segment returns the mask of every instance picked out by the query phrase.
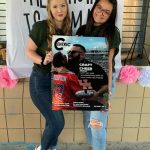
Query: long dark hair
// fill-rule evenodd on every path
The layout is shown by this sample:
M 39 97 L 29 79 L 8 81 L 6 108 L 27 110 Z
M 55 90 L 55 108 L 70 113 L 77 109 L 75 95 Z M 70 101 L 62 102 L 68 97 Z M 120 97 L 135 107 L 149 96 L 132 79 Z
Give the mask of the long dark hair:
M 117 0 L 108 0 L 113 6 L 113 8 L 108 20 L 103 24 L 100 26 L 100 30 L 98 32 L 96 36 L 102 36 L 106 37 L 109 43 L 109 47 L 110 46 L 112 45 L 112 41 L 114 36 L 116 26 L 115 28 L 115 26 L 117 11 Z M 96 0 L 89 14 L 86 25 L 85 33 L 87 36 L 90 35 L 91 31 L 92 33 L 92 28 L 94 24 L 93 13 L 94 10 L 98 2 L 102 1 L 100 0 Z

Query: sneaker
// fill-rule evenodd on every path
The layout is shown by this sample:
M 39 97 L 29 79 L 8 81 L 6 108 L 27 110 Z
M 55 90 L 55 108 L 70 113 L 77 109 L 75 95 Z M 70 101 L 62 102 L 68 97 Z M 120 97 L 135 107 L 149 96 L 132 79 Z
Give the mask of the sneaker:
M 37 147 L 36 146 L 35 150 L 41 150 L 41 145 Z M 53 149 L 51 150 L 55 150 L 57 149 Z M 52 149 L 47 149 L 50 150 Z
M 41 150 L 41 145 L 37 147 L 36 146 L 35 150 Z

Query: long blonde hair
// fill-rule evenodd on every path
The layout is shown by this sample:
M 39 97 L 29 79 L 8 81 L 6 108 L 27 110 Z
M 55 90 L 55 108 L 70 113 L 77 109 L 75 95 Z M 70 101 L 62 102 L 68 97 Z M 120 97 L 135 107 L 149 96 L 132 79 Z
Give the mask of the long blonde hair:
M 55 22 L 50 9 L 50 4 L 51 0 L 47 0 L 47 6 L 48 20 L 47 18 L 48 26 L 48 30 L 49 28 L 48 33 L 48 40 L 47 38 L 48 42 L 48 46 L 50 49 L 52 40 L 52 35 L 56 35 L 58 33 L 56 32 L 57 28 Z M 65 0 L 65 1 L 67 5 L 67 14 L 63 21 L 62 28 L 62 32 L 63 30 L 64 35 L 70 35 L 71 33 L 71 22 L 70 18 L 69 9 L 68 5 L 67 0 Z

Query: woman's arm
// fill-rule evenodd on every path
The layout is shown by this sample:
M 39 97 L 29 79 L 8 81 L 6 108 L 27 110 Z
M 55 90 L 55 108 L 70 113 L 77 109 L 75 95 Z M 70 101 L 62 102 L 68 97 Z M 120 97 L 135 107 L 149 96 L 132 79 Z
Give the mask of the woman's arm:
M 39 55 L 38 55 L 36 51 L 38 47 L 37 46 L 31 38 L 29 37 L 26 48 L 25 47 L 25 51 L 29 59 L 33 61 L 33 63 L 39 64 L 40 65 L 42 61 L 42 57 Z M 48 52 L 45 57 L 43 63 L 45 65 L 46 65 L 51 62 L 52 62 L 53 57 L 52 52 Z
M 108 91 L 111 96 L 112 84 L 112 73 L 113 75 L 112 71 L 113 73 L 112 67 L 113 69 L 113 57 L 115 53 L 115 49 L 113 47 L 112 50 L 111 48 L 109 52 L 108 65 L 108 71 L 109 69 L 108 74 Z
M 41 64 L 42 58 L 40 55 L 38 55 L 36 51 L 38 47 L 37 46 L 31 38 L 29 37 L 26 48 L 25 47 L 25 51 L 29 59 L 33 62 L 37 64 Z

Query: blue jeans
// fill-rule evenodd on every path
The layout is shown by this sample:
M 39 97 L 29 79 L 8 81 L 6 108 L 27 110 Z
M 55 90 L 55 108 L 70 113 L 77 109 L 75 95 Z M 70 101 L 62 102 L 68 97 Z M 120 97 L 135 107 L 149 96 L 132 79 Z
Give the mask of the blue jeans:
M 83 111 L 83 123 L 85 132 L 87 139 L 88 144 L 92 146 L 93 150 L 105 150 L 106 148 L 106 126 L 107 122 L 108 112 L 92 111 Z M 93 119 L 99 121 L 102 123 L 102 127 L 98 128 L 92 128 L 90 125 L 89 127 L 90 121 L 91 120 Z M 112 95 L 114 94 L 115 84 L 115 78 L 116 80 L 115 74 L 113 74 L 112 83 Z
M 51 73 L 46 73 L 38 71 L 32 71 L 30 78 L 30 93 L 32 100 L 34 104 L 45 118 L 46 122 L 45 128 L 41 139 L 41 144 L 42 150 L 46 150 L 55 148 L 57 144 L 57 139 L 61 132 L 64 127 L 64 116 L 62 111 L 53 111 L 52 108 L 51 89 Z
M 92 111 L 83 111 L 83 119 L 84 127 L 87 139 L 88 144 L 93 146 L 93 150 L 105 150 L 106 146 L 106 127 L 108 112 Z M 95 128 L 89 127 L 89 124 L 91 119 L 95 119 L 101 122 L 102 123 L 102 127 L 98 128 Z

